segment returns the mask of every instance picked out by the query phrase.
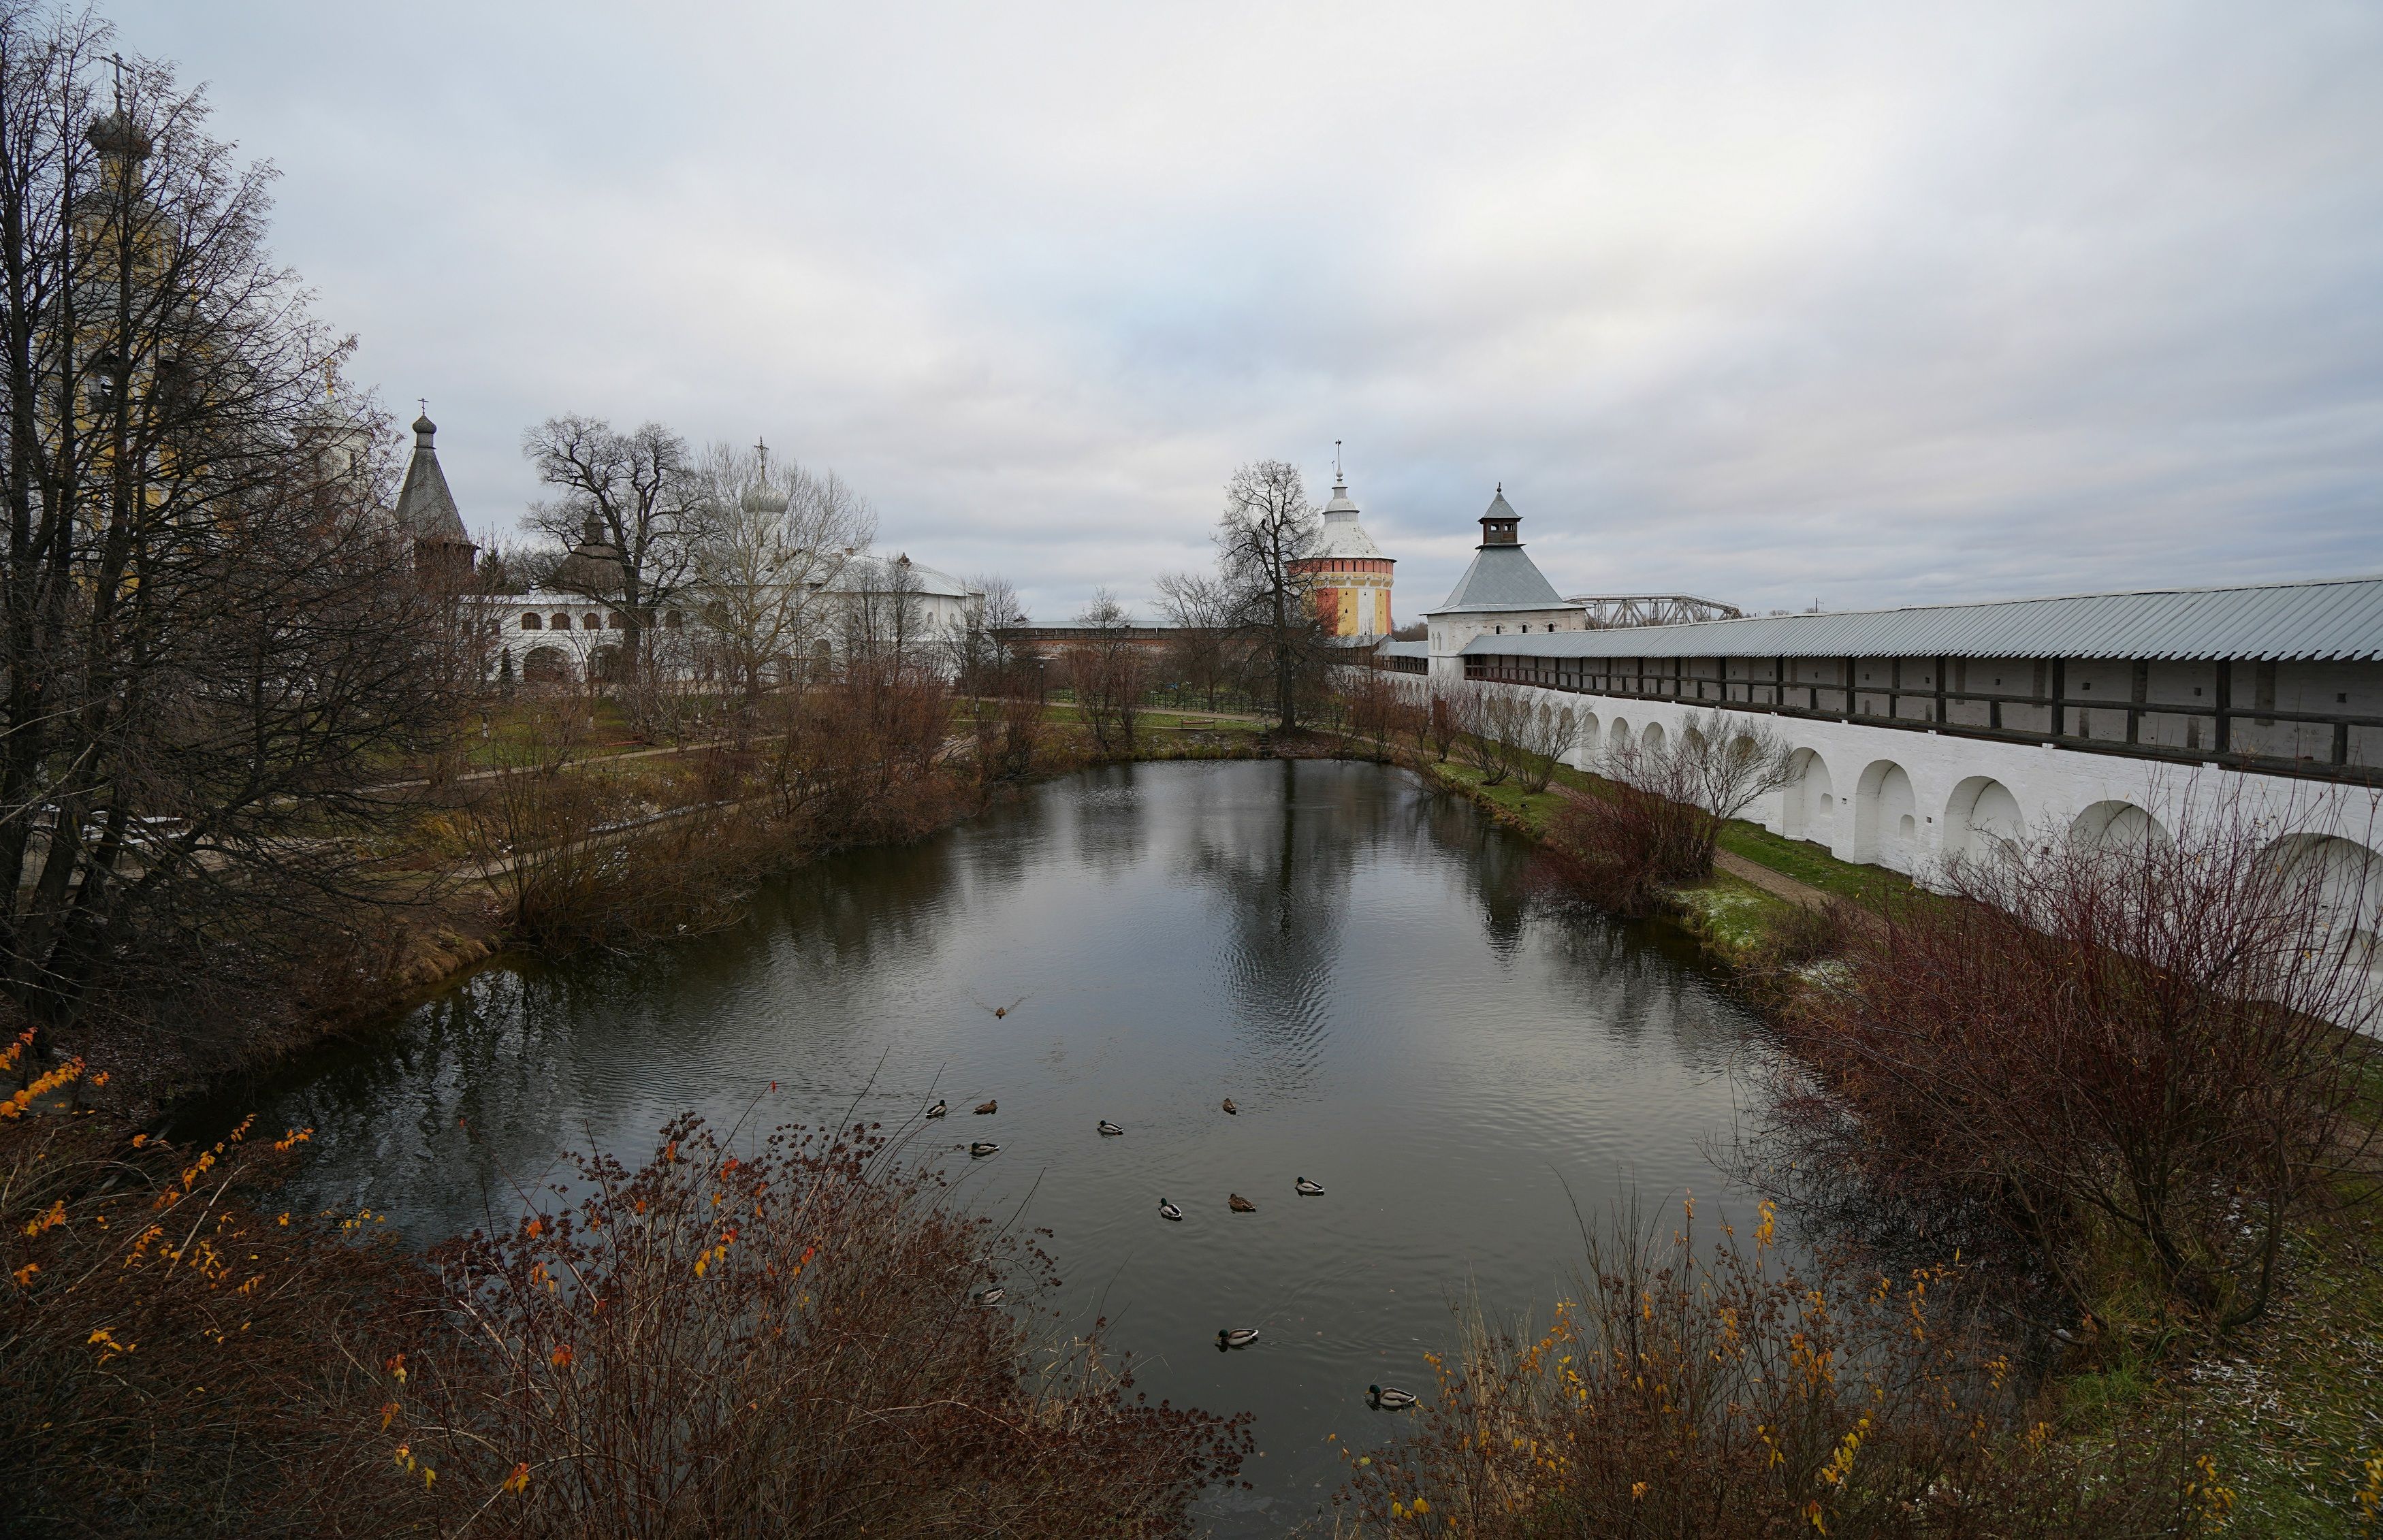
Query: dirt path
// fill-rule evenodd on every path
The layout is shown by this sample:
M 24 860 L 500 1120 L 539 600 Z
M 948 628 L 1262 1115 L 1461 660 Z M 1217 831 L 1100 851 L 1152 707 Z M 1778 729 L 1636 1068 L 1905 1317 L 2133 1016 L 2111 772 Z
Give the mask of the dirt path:
M 1773 895 L 1806 907 L 1820 907 L 1827 896 L 1820 890 L 1726 850 L 1716 850 L 1714 856 L 1715 869 L 1745 881 Z

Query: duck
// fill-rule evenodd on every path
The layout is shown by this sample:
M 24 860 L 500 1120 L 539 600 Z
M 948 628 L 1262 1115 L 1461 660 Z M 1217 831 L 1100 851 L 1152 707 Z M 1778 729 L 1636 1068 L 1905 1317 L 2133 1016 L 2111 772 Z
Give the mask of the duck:
M 1183 1212 L 1169 1200 L 1163 1198 L 1157 1209 L 1162 1218 L 1170 1221 L 1180 1222 L 1184 1217 Z
M 979 1140 L 971 1143 L 969 1148 L 971 1158 L 982 1158 L 998 1152 L 1002 1147 L 999 1143 L 989 1140 Z
M 946 1100 L 939 1099 L 932 1106 L 926 1110 L 924 1116 L 931 1119 L 945 1117 L 948 1112 L 948 1104 Z
M 997 1112 L 997 1101 L 990 1099 L 973 1108 L 975 1115 L 993 1115 Z
M 1229 1205 L 1231 1212 L 1240 1213 L 1256 1212 L 1257 1204 L 1237 1193 L 1229 1193 Z
M 1106 1119 L 1100 1119 L 1096 1125 L 1097 1132 L 1103 1136 L 1122 1136 L 1125 1131 L 1122 1127 Z
M 1260 1336 L 1258 1328 L 1226 1328 L 1218 1330 L 1217 1342 L 1220 1349 L 1238 1349 L 1247 1347 Z
M 1326 1190 L 1321 1185 L 1301 1176 L 1295 1181 L 1295 1191 L 1301 1196 L 1323 1196 Z
M 983 1289 L 972 1297 L 972 1302 L 981 1308 L 991 1309 L 998 1307 L 1006 1297 L 1006 1288 L 999 1285 L 994 1285 Z
M 1239 1110 L 1236 1104 L 1229 1097 L 1222 1102 L 1222 1109 L 1226 1114 L 1237 1115 Z
M 1369 1404 L 1379 1410 L 1403 1410 L 1416 1406 L 1418 1398 L 1414 1393 L 1395 1388 L 1387 1388 L 1372 1384 L 1369 1387 Z

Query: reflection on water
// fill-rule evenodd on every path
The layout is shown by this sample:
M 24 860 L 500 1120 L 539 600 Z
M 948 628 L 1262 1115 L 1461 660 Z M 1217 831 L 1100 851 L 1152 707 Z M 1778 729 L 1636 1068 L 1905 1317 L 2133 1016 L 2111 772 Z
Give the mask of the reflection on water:
M 1317 763 L 1141 766 L 1072 777 L 919 845 L 833 857 L 780 883 L 744 928 L 629 960 L 485 971 L 368 1047 L 315 1066 L 268 1098 L 266 1118 L 318 1129 L 309 1197 L 325 1205 L 371 1205 L 422 1238 L 475 1225 L 574 1146 L 643 1156 L 663 1119 L 688 1109 L 759 1127 L 854 1115 L 898 1124 L 940 1094 L 960 1106 L 997 1095 L 1001 1113 L 922 1133 L 967 1199 L 1054 1228 L 1068 1312 L 1108 1314 L 1152 1396 L 1260 1412 L 1253 1492 L 1218 1500 L 1210 1516 L 1220 1534 L 1274 1534 L 1313 1510 L 1340 1477 L 1329 1433 L 1362 1450 L 1389 1425 L 1362 1402 L 1368 1382 L 1428 1384 L 1420 1353 L 1451 1338 L 1451 1300 L 1474 1295 L 1496 1318 L 1550 1300 L 1579 1249 L 1574 1205 L 1592 1218 L 1625 1193 L 1734 1196 L 1699 1151 L 1730 1119 L 1729 1066 L 1745 1041 L 1743 1013 L 1684 960 L 1623 926 L 1534 909 L 1525 893 L 1528 848 L 1466 805 L 1380 767 Z M 1257 1347 L 1220 1357 L 1213 1336 L 1223 1324 L 1260 1326 Z M 950 1146 L 988 1135 L 1005 1145 L 995 1160 L 969 1164 Z M 1257 1214 L 1229 1214 L 1229 1190 L 1256 1198 Z M 1325 1198 L 1293 1197 L 1295 1176 L 1324 1183 Z M 1186 1209 L 1179 1226 L 1156 1219 L 1162 1196 Z M 1103 1116 L 1129 1128 L 1122 1140 L 1093 1132 Z

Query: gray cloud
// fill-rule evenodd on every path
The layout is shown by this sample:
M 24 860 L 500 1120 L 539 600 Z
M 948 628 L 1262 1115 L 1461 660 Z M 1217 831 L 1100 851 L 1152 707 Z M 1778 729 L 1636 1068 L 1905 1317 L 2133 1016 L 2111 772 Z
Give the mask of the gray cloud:
M 364 342 L 358 372 L 401 403 L 430 396 L 451 481 L 475 524 L 509 524 L 534 490 L 514 447 L 524 425 L 563 409 L 666 420 L 696 438 L 770 439 L 867 487 L 891 542 L 945 568 L 1006 572 L 1053 618 L 1104 582 L 1138 594 L 1156 571 L 1202 563 L 1221 483 L 1241 460 L 1294 458 L 1321 484 L 1340 437 L 1374 535 L 1399 558 L 1402 619 L 1445 594 L 1493 482 L 1503 480 L 1538 559 L 1565 591 L 1688 589 L 1761 607 L 1867 603 L 2377 570 L 2383 521 L 2383 14 L 2365 5 L 1501 6 L 749 6 L 172 5 L 117 4 L 124 42 L 211 82 L 218 131 L 283 167 L 277 246 Z

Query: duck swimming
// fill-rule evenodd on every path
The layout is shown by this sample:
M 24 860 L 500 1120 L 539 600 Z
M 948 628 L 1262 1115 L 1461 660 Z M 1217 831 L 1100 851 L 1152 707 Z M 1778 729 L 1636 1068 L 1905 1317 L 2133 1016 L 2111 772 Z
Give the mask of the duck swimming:
M 1317 1196 L 1324 1195 L 1326 1189 L 1320 1185 L 1302 1177 L 1295 1180 L 1295 1191 L 1301 1196 Z
M 1369 1405 L 1381 1410 L 1405 1410 L 1417 1404 L 1418 1398 L 1413 1393 L 1396 1388 L 1387 1388 L 1373 1384 L 1369 1388 Z
M 1238 1115 L 1238 1107 L 1230 1098 L 1226 1098 L 1222 1103 L 1222 1110 L 1229 1115 Z
M 1006 1297 L 1006 1288 L 998 1284 L 987 1287 L 972 1297 L 972 1302 L 981 1308 L 991 1309 L 998 1307 Z
M 971 1143 L 969 1148 L 971 1158 L 982 1158 L 998 1152 L 1002 1147 L 999 1143 L 988 1140 L 979 1140 Z
M 1240 1213 L 1256 1212 L 1256 1206 L 1254 1202 L 1236 1193 L 1229 1193 L 1229 1205 L 1231 1212 Z
M 1179 1222 L 1184 1218 L 1182 1211 L 1169 1200 L 1163 1199 L 1157 1208 L 1161 1217 L 1167 1220 Z
M 1125 1131 L 1122 1127 L 1106 1119 L 1100 1119 L 1096 1125 L 1097 1132 L 1103 1136 L 1122 1136 Z
M 1260 1334 L 1257 1328 L 1229 1328 L 1218 1330 L 1217 1342 L 1220 1349 L 1238 1349 L 1246 1347 L 1256 1339 Z
M 997 1100 L 989 1100 L 974 1107 L 974 1114 L 980 1115 L 992 1115 L 997 1112 Z
M 928 1118 L 941 1118 L 948 1114 L 948 1102 L 940 1098 L 937 1103 L 925 1111 L 924 1116 Z

